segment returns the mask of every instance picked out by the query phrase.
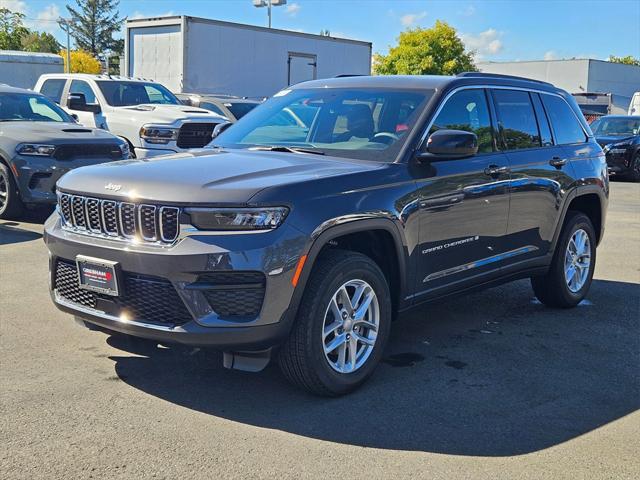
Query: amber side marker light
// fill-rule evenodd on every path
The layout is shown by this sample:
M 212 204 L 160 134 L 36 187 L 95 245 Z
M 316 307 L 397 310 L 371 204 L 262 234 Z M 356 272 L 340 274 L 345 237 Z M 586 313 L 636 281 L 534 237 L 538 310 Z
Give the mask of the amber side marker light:
M 298 283 L 301 273 L 307 258 L 307 255 L 302 255 L 304 256 L 301 256 L 296 267 L 296 269 L 293 277 L 291 282 L 294 287 L 296 287 Z

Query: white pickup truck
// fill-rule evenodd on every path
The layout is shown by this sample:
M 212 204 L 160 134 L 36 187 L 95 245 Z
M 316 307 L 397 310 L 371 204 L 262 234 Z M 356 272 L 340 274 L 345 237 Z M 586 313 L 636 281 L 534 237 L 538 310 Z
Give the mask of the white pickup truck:
M 74 74 L 48 74 L 40 76 L 33 90 L 43 94 L 58 104 L 75 117 L 84 126 L 104 129 L 128 141 L 132 151 L 137 158 L 142 158 L 184 151 L 195 148 L 202 148 L 212 140 L 212 134 L 216 125 L 227 122 L 226 118 L 206 110 L 183 105 L 170 91 L 160 84 L 140 79 L 102 75 Z

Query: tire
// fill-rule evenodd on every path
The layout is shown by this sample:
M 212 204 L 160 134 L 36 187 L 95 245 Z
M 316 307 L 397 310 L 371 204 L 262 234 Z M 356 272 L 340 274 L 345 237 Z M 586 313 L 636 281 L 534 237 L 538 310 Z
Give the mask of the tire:
M 24 212 L 24 205 L 20 197 L 17 185 L 11 172 L 6 164 L 0 162 L 0 219 L 16 219 Z
M 367 380 L 381 359 L 389 336 L 392 313 L 389 287 L 384 275 L 376 263 L 367 256 L 355 252 L 339 250 L 329 250 L 318 259 L 307 284 L 295 323 L 289 337 L 280 350 L 278 361 L 284 376 L 293 384 L 316 395 L 327 396 L 343 395 L 357 388 Z M 359 320 L 360 314 L 350 318 L 351 300 L 356 300 L 355 311 L 370 296 L 369 291 L 374 294 L 363 317 Z M 341 324 L 325 337 L 326 326 Z M 341 287 L 346 286 L 345 291 L 350 298 L 349 305 L 345 303 Z M 356 293 L 360 287 L 363 292 L 359 303 L 356 298 Z M 366 326 L 377 322 L 377 331 Z M 356 362 L 352 361 L 350 351 L 356 352 Z M 336 344 L 342 345 L 325 354 Z M 357 343 L 363 337 L 368 343 Z M 340 320 L 335 321 L 341 308 Z
M 575 211 L 569 211 L 566 218 L 549 271 L 546 275 L 533 277 L 531 281 L 534 292 L 539 301 L 548 307 L 567 308 L 574 307 L 584 299 L 590 287 L 596 262 L 596 237 L 594 228 L 590 220 L 585 214 Z M 584 248 L 579 248 L 581 238 L 586 237 L 588 244 L 584 243 Z M 589 256 L 587 266 L 586 255 L 587 251 Z M 570 242 L 574 241 L 570 248 Z
M 635 155 L 631 165 L 631 170 L 628 177 L 631 181 L 636 182 L 640 182 L 640 151 L 635 154 Z

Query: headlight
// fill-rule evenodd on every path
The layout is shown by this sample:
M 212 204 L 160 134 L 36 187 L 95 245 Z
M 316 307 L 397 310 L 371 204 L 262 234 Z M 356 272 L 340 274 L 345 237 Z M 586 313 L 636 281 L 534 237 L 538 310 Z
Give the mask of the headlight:
M 131 155 L 129 154 L 131 153 L 130 150 L 129 145 L 126 141 L 125 143 L 119 145 L 119 146 L 122 156 L 123 159 L 129 159 Z
M 281 225 L 288 213 L 288 208 L 284 207 L 266 207 L 262 208 L 189 208 L 185 209 L 185 213 L 189 214 L 193 225 L 200 230 L 219 230 L 223 231 L 246 230 L 271 230 L 276 228 Z
M 177 139 L 178 135 L 178 129 L 168 127 L 147 125 L 140 129 L 140 137 L 148 143 L 159 144 L 166 144 Z
M 52 156 L 55 151 L 56 147 L 52 145 L 38 144 L 21 144 L 17 146 L 16 151 L 17 153 L 22 155 L 41 156 Z

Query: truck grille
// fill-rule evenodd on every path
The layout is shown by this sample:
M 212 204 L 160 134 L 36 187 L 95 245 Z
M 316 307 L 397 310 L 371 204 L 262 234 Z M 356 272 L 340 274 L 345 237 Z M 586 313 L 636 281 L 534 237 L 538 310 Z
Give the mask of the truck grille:
M 58 199 L 59 210 L 65 227 L 84 234 L 104 235 L 125 240 L 136 239 L 149 242 L 171 244 L 177 239 L 179 232 L 179 225 L 180 209 L 176 207 L 129 203 L 61 193 Z
M 94 158 L 117 159 L 122 159 L 124 155 L 117 144 L 71 144 L 69 145 L 62 145 L 57 147 L 53 155 L 54 158 L 61 161 L 71 160 L 77 158 Z
M 212 141 L 212 136 L 213 130 L 216 124 L 212 123 L 187 123 L 180 128 L 177 140 L 177 146 L 181 148 L 202 148 Z
M 110 315 L 119 317 L 124 314 L 131 320 L 162 325 L 181 325 L 193 319 L 180 297 L 171 283 L 165 279 L 139 275 L 123 271 L 123 292 L 120 296 L 115 297 L 81 289 L 78 285 L 78 275 L 75 263 L 59 258 L 56 263 L 54 284 L 57 295 L 66 301 L 86 307 L 103 311 Z

